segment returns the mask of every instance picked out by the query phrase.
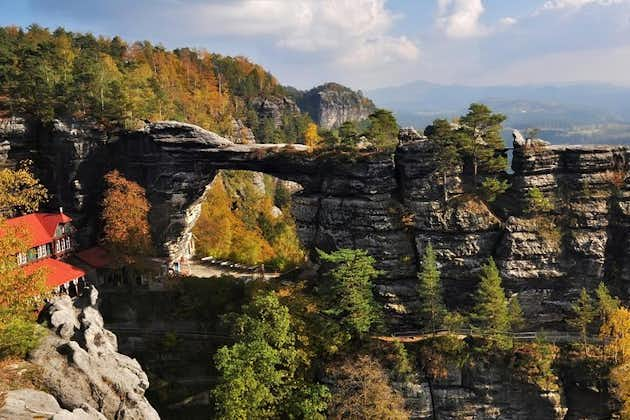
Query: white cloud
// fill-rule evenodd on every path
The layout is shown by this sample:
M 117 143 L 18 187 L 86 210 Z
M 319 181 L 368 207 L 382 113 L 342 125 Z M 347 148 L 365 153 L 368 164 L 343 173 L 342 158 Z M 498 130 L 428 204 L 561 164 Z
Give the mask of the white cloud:
M 591 5 L 608 6 L 617 4 L 628 3 L 628 0 L 547 0 L 538 10 L 538 12 L 560 10 L 572 10 L 579 9 L 585 6 Z
M 346 65 L 361 63 L 365 65 L 385 59 L 392 61 L 413 61 L 419 57 L 419 49 L 409 38 L 392 36 L 389 32 L 397 16 L 385 6 L 387 0 L 236 0 L 216 2 L 189 4 L 185 7 L 177 7 L 164 12 L 170 14 L 174 12 L 178 15 L 178 20 L 187 21 L 187 30 L 194 30 L 199 36 L 216 35 L 241 36 L 246 37 L 265 36 L 271 38 L 277 47 L 300 52 L 322 52 L 332 55 L 332 61 Z
M 500 24 L 506 26 L 510 26 L 515 24 L 519 22 L 518 21 L 516 18 L 512 17 L 505 17 L 501 19 L 500 20 Z
M 438 28 L 450 38 L 471 38 L 486 35 L 489 29 L 485 27 L 480 23 L 480 18 L 485 10 L 481 0 L 438 0 L 438 10 L 436 22 Z

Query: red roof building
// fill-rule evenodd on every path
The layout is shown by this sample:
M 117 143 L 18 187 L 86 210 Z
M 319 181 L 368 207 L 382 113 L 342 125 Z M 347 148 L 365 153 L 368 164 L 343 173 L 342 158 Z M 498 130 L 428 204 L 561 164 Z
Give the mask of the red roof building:
M 74 229 L 71 223 L 72 219 L 61 210 L 57 213 L 34 213 L 10 219 L 5 222 L 10 226 L 26 231 L 30 242 L 28 251 L 17 255 L 18 264 L 28 275 L 42 268 L 46 276 L 46 286 L 49 290 L 64 291 L 68 292 L 74 285 L 76 293 L 79 282 L 85 283 L 85 271 L 60 260 L 71 252 L 74 247 L 72 236 Z
M 84 270 L 56 259 L 50 258 L 46 258 L 24 266 L 23 269 L 26 274 L 31 274 L 42 268 L 46 276 L 46 285 L 47 289 L 51 290 L 75 280 L 83 278 L 86 274 Z
M 99 269 L 108 268 L 111 266 L 111 259 L 109 255 L 106 250 L 98 246 L 96 246 L 79 252 L 75 255 L 84 262 L 88 264 L 92 267 Z

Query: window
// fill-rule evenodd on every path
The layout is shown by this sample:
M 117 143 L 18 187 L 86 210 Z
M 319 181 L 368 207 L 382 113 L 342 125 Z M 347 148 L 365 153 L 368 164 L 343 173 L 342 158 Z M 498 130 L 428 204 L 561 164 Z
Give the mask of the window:
M 69 251 L 70 247 L 70 237 L 66 237 L 65 239 L 66 243 L 66 249 L 68 249 Z
M 47 247 L 45 244 L 43 245 L 38 246 L 37 251 L 37 258 L 39 259 L 43 258 L 47 256 Z
M 60 247 L 60 242 L 61 241 L 57 240 L 55 242 L 55 253 L 59 254 L 61 250 Z
M 24 253 L 19 253 L 17 259 L 18 257 L 18 265 L 25 265 L 27 262 L 27 255 Z

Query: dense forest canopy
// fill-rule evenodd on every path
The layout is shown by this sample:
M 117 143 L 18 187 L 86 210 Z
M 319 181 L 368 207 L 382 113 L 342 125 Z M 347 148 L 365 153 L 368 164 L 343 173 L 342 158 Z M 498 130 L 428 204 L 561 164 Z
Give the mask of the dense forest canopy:
M 288 91 L 266 70 L 244 57 L 229 57 L 200 50 L 185 48 L 170 50 L 147 41 L 128 43 L 117 36 L 112 38 L 98 37 L 91 34 L 75 33 L 59 28 L 52 32 L 37 25 L 31 25 L 25 30 L 15 27 L 0 27 L 0 113 L 7 115 L 17 115 L 45 122 L 53 119 L 92 118 L 104 123 L 129 126 L 140 120 L 178 120 L 193 123 L 221 134 L 237 136 L 234 119 L 245 121 L 259 139 L 267 141 L 301 142 L 310 118 L 300 111 L 284 112 L 278 123 L 270 117 L 261 117 L 256 114 L 257 98 L 288 95 Z

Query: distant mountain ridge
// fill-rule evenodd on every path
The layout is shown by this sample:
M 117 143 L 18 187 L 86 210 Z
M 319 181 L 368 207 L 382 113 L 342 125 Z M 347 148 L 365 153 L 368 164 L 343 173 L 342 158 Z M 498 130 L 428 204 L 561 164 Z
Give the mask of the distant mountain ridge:
M 393 110 L 402 125 L 413 125 L 422 129 L 434 119 L 443 117 L 450 118 L 463 114 L 471 102 L 482 102 L 488 105 L 494 110 L 508 115 L 506 126 L 520 129 L 529 128 L 539 128 L 544 136 L 555 143 L 630 143 L 630 120 L 630 88 L 601 83 L 580 83 L 557 85 L 549 84 L 513 86 L 508 85 L 486 86 L 442 85 L 423 81 L 416 81 L 399 86 L 376 89 L 366 92 L 378 106 Z

